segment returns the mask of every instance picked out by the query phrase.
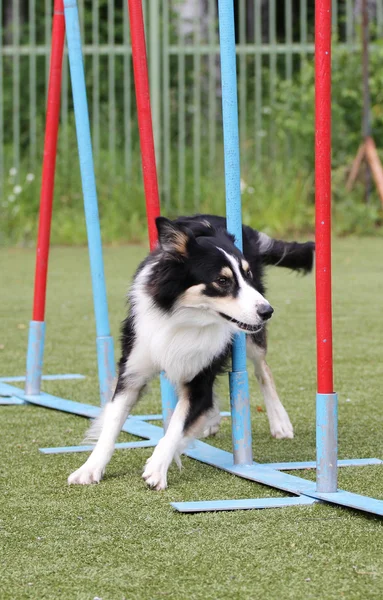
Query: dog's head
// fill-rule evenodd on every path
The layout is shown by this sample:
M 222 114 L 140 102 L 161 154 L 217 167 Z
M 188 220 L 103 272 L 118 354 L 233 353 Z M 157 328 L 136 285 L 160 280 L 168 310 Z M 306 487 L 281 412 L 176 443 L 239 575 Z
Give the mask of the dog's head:
M 208 221 L 195 222 L 189 227 L 182 223 L 161 217 L 156 219 L 159 241 L 159 267 L 154 269 L 152 279 L 148 284 L 155 299 L 164 309 L 175 311 L 186 309 L 201 311 L 209 315 L 209 320 L 227 321 L 235 331 L 243 331 L 253 333 L 261 329 L 273 313 L 273 309 L 260 292 L 256 290 L 249 264 L 234 243 L 234 238 L 224 229 L 215 230 Z

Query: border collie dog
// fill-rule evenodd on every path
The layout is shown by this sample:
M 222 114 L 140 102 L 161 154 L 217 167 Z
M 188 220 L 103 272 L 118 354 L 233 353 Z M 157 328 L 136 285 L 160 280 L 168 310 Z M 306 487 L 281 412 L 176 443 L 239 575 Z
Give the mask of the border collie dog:
M 150 380 L 162 371 L 176 387 L 179 399 L 165 434 L 146 463 L 143 478 L 152 489 L 163 490 L 167 485 L 167 471 L 173 459 L 180 465 L 180 456 L 193 438 L 217 432 L 220 418 L 219 410 L 214 400 L 213 387 L 216 376 L 223 371 L 230 353 L 233 336 L 238 332 L 246 332 L 248 356 L 253 361 L 256 375 L 264 398 L 272 436 L 279 438 L 293 438 L 293 428 L 287 413 L 278 397 L 271 372 L 266 362 L 266 325 L 274 310 L 264 296 L 263 273 L 264 265 L 276 265 L 307 273 L 313 266 L 314 242 L 292 243 L 276 240 L 247 226 L 243 226 L 243 254 L 236 248 L 233 236 L 227 232 L 225 218 L 208 215 L 197 215 L 192 217 L 183 217 L 173 221 L 160 217 L 156 220 L 159 243 L 138 268 L 131 287 L 129 313 L 122 326 L 122 353 L 114 396 L 89 430 L 88 439 L 98 439 L 93 451 L 85 463 L 69 477 L 68 484 L 90 484 L 99 482 L 112 455 L 117 437 L 129 413 Z

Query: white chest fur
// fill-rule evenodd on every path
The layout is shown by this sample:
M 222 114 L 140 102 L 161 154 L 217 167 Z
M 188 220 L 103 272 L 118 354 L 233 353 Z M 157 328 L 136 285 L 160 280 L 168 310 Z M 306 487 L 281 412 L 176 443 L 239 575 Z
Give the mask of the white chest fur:
M 150 355 L 151 362 L 159 371 L 164 370 L 168 378 L 174 383 L 182 381 L 189 381 L 210 364 L 213 359 L 221 354 L 231 339 L 231 333 L 227 326 L 212 322 L 208 314 L 206 319 L 199 311 L 191 309 L 184 309 L 173 315 L 164 314 L 152 305 L 143 315 L 139 308 L 137 312 L 136 335 L 137 345 L 144 349 L 145 353 Z
M 164 371 L 169 379 L 174 383 L 191 380 L 225 350 L 227 344 L 231 341 L 232 333 L 229 325 L 207 310 L 192 308 L 181 308 L 172 312 L 163 311 L 155 306 L 152 299 L 145 289 L 145 282 L 153 266 L 147 265 L 138 276 L 131 292 L 131 298 L 134 308 L 135 347 L 132 358 L 132 368 L 135 372 L 140 363 L 145 365 L 145 370 Z

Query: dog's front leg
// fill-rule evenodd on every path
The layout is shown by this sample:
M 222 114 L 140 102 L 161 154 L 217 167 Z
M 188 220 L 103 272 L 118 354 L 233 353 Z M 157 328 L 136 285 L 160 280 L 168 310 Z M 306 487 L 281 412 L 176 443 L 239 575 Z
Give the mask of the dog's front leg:
M 163 490 L 167 487 L 167 472 L 172 461 L 180 456 L 192 439 L 196 438 L 203 430 L 206 425 L 209 415 L 213 408 L 213 383 L 214 377 L 203 372 L 198 375 L 191 382 L 181 385 L 179 391 L 179 399 L 165 435 L 158 443 L 152 455 L 147 461 L 143 475 L 147 484 L 158 491 Z
M 147 461 L 143 475 L 143 477 L 148 485 L 158 491 L 163 490 L 167 487 L 167 471 L 176 454 L 180 454 L 186 446 L 184 444 L 185 440 L 184 429 L 186 418 L 189 408 L 189 399 L 186 390 L 182 390 L 177 404 L 170 421 L 165 435 L 158 443 L 152 455 Z
M 142 388 L 125 388 L 120 386 L 120 391 L 116 392 L 111 402 L 108 402 L 100 416 L 91 427 L 87 438 L 98 437 L 97 444 L 86 462 L 77 470 L 70 475 L 68 479 L 68 484 L 85 484 L 98 483 L 101 479 L 105 470 L 106 466 L 109 462 L 113 453 L 116 440 L 127 417 L 131 409 L 137 401 Z M 119 389 L 119 383 L 116 388 Z

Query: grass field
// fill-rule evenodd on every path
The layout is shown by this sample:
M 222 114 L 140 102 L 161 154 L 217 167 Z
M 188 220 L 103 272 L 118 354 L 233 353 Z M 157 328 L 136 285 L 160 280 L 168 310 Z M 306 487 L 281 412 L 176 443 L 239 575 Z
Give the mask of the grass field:
M 79 443 L 86 428 L 85 419 L 28 406 L 24 407 L 1 407 L 0 591 L 0 599 L 150 600 L 277 599 L 383 598 L 383 521 L 360 513 L 325 505 L 258 511 L 188 515 L 175 514 L 169 505 L 169 501 L 279 496 L 278 492 L 183 458 L 183 472 L 171 467 L 168 490 L 160 494 L 146 489 L 140 475 L 151 450 L 116 451 L 101 485 L 89 487 L 67 487 L 66 476 L 84 460 L 84 455 L 41 456 L 38 447 Z M 383 239 L 349 239 L 334 242 L 334 326 L 336 389 L 340 399 L 340 457 L 383 457 L 383 366 L 382 355 Z M 269 299 L 276 310 L 271 323 L 269 359 L 279 391 L 295 426 L 296 439 L 276 441 L 270 437 L 265 413 L 258 408 L 262 404 L 256 382 L 251 375 L 254 459 L 264 462 L 314 459 L 315 359 L 313 276 L 302 278 L 275 268 L 268 276 Z M 80 372 L 88 377 L 82 382 L 46 382 L 44 390 L 82 402 L 98 403 L 93 313 L 87 252 L 85 248 L 56 248 L 52 250 L 48 298 L 45 373 Z M 0 362 L 2 375 L 23 375 L 28 326 L 31 312 L 34 255 L 32 250 L 0 250 L 1 295 Z M 116 339 L 124 308 L 124 295 L 133 270 L 146 250 L 138 246 L 105 249 L 105 259 L 112 332 Z M 383 499 L 383 471 L 382 467 L 346 468 L 339 473 L 340 487 Z M 155 382 L 137 410 L 158 412 L 161 404 Z M 231 448 L 229 420 L 212 442 L 227 450 Z M 225 376 L 219 384 L 224 408 L 228 402 Z M 314 477 L 307 470 L 301 476 Z

